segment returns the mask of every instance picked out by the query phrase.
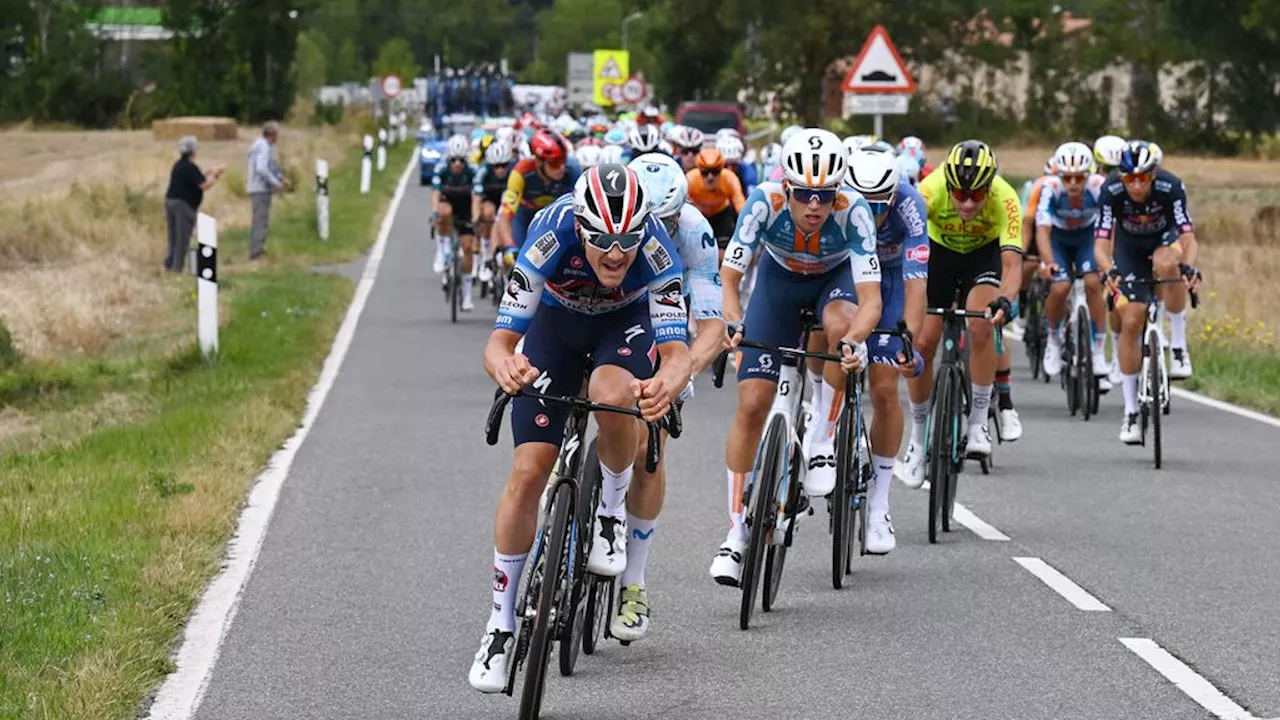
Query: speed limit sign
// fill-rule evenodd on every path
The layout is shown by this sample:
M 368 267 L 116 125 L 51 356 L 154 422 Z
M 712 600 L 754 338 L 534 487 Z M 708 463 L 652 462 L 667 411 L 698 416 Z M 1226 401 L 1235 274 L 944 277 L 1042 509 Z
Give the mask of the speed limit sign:
M 382 90 L 385 97 L 392 98 L 396 97 L 400 92 L 402 87 L 400 78 L 396 75 L 393 74 L 383 77 L 382 84 Z
M 607 83 L 601 86 L 601 94 L 611 102 L 616 104 L 623 102 L 622 84 L 614 83 Z
M 632 77 L 623 84 L 621 92 L 623 100 L 628 103 L 637 103 L 644 99 L 646 89 L 644 83 L 638 78 Z

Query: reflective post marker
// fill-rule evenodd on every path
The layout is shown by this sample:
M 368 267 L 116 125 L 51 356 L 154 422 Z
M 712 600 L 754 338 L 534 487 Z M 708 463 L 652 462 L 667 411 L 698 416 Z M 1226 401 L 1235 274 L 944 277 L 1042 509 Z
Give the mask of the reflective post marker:
M 320 239 L 326 241 L 329 237 L 329 211 L 330 207 L 328 183 L 329 175 L 329 168 L 327 162 L 317 157 L 316 164 L 316 194 L 317 228 Z
M 360 190 L 361 194 L 368 194 L 370 189 L 372 162 L 373 140 L 371 136 L 366 134 L 363 139 L 364 152 L 361 164 L 361 173 Z
M 400 142 L 405 142 L 407 139 L 407 113 L 402 110 L 399 114 L 398 126 Z
M 376 161 L 376 168 L 379 173 L 383 172 L 386 167 L 386 151 L 387 131 L 384 129 L 379 129 L 378 134 L 378 141 Z
M 197 223 L 198 245 L 196 256 L 196 268 L 198 295 L 198 340 L 202 354 L 210 361 L 218 350 L 218 327 L 217 240 L 217 223 L 215 218 L 200 212 Z

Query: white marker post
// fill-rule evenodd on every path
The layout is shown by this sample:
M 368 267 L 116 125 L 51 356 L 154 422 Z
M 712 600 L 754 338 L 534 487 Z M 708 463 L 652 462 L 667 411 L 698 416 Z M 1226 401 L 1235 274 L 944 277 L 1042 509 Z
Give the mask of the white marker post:
M 407 114 L 402 110 L 399 114 L 399 118 L 398 125 L 400 142 L 405 142 L 407 139 Z
M 361 164 L 361 175 L 360 190 L 361 194 L 369 194 L 370 188 L 372 162 L 373 140 L 371 136 L 366 134 L 363 139 L 364 152 Z
M 202 353 L 206 360 L 213 360 L 218 349 L 218 333 L 219 327 L 218 312 L 217 255 L 217 222 L 215 218 L 200 212 L 197 223 L 198 249 L 196 255 L 198 298 L 198 340 Z
M 376 161 L 376 168 L 379 173 L 383 172 L 386 167 L 386 149 L 387 131 L 384 129 L 379 129 L 378 134 L 378 141 Z
M 329 168 L 327 162 L 322 159 L 316 158 L 316 196 L 317 226 L 318 234 L 321 240 L 328 240 L 330 227 L 329 216 L 330 205 L 328 184 L 329 174 Z

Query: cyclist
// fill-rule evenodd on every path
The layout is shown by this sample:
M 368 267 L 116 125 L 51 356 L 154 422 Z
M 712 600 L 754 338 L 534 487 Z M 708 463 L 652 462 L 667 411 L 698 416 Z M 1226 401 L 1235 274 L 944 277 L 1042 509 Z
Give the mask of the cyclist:
M 737 177 L 742 188 L 744 199 L 754 188 L 758 181 L 754 164 L 743 162 L 745 146 L 742 140 L 735 134 L 730 134 L 717 140 L 716 147 L 723 157 L 725 166 L 731 173 Z
M 431 211 L 435 219 L 435 231 L 439 242 L 437 257 L 440 261 L 437 265 L 437 272 L 444 272 L 444 259 L 450 252 L 452 236 L 456 233 L 460 246 L 457 251 L 461 253 L 462 287 L 461 311 L 468 312 L 474 309 L 472 294 L 472 267 L 475 248 L 472 219 L 475 172 L 466 161 L 470 150 L 470 143 L 465 135 L 457 134 L 447 140 L 445 158 L 436 168 L 430 204 Z
M 929 256 L 930 252 L 924 201 L 912 185 L 903 180 L 897 157 L 881 148 L 865 147 L 851 153 L 846 185 L 866 198 L 877 225 L 877 252 L 881 267 L 880 289 L 882 308 L 878 329 L 897 329 L 899 320 L 905 319 L 909 330 L 916 336 L 921 332 L 924 319 Z M 868 371 L 873 417 L 870 428 L 871 455 L 873 474 L 869 490 L 866 547 L 870 554 L 885 554 L 894 549 L 896 543 L 889 513 L 889 492 L 904 428 L 903 413 L 898 394 L 898 374 L 911 378 L 924 370 L 924 358 L 917 352 L 909 359 L 903 353 L 901 340 L 886 336 L 878 339 L 873 337 L 870 354 L 872 364 Z M 908 157 L 912 167 L 918 171 L 918 165 Z
M 997 158 L 986 143 L 968 139 L 953 146 L 940 169 L 921 182 L 918 189 L 926 204 L 931 245 L 928 269 L 927 301 L 929 307 L 952 307 L 958 287 L 966 309 L 977 312 L 991 310 L 991 319 L 972 319 L 968 321 L 971 400 L 965 454 L 990 456 L 991 440 L 987 417 L 998 361 L 993 340 L 993 325 L 1002 325 L 1011 318 L 1012 304 L 1019 290 L 1022 263 L 1021 210 L 1017 193 L 998 173 Z M 916 343 L 926 362 L 923 374 L 908 381 L 913 428 L 906 455 L 897 475 L 910 487 L 920 487 L 924 478 L 924 427 L 929 414 L 929 401 L 932 388 L 932 357 L 943 331 L 942 317 L 928 315 Z
M 663 224 L 678 250 L 684 270 L 684 289 L 687 294 L 690 319 L 696 324 L 696 335 L 691 347 L 691 378 L 696 377 L 715 360 L 721 349 L 724 332 L 720 280 L 714 241 L 709 223 L 693 206 L 686 203 L 688 186 L 686 177 L 677 161 L 663 154 L 647 153 L 632 160 L 628 167 L 638 175 L 653 212 Z M 625 565 L 620 578 L 621 592 L 618 612 L 611 622 L 610 633 L 621 640 L 632 641 L 643 638 L 650 626 L 650 605 L 646 592 L 645 569 L 654 538 L 656 520 L 662 508 L 666 483 L 665 468 L 662 464 L 652 476 L 643 470 L 647 436 L 640 434 L 632 481 L 626 500 L 626 524 Z M 607 552 L 608 543 L 598 542 L 592 545 L 592 551 Z M 682 399 L 692 395 L 692 379 Z M 597 560 L 598 565 L 607 565 L 607 558 Z
M 921 179 L 920 174 L 920 167 L 918 161 L 909 155 L 901 154 L 896 157 L 896 162 L 898 167 L 900 179 L 914 188 L 918 185 Z
M 495 141 L 489 145 L 485 152 L 485 164 L 477 173 L 473 190 L 472 217 L 478 218 L 476 225 L 481 246 L 480 255 L 487 260 L 481 270 L 480 278 L 482 283 L 488 283 L 492 279 L 493 269 L 487 261 L 495 256 L 498 250 L 490 245 L 490 234 L 506 187 L 511 165 L 514 159 L 510 145 L 501 141 Z
M 655 124 L 636 124 L 628 133 L 628 143 L 632 157 L 638 157 L 643 154 L 658 152 L 661 139 L 661 134 Z
M 575 152 L 575 158 L 584 171 L 589 168 L 601 164 L 601 155 L 602 149 L 594 145 L 585 145 L 578 148 Z
M 745 203 L 741 184 L 736 174 L 725 171 L 725 160 L 719 149 L 712 147 L 701 150 L 696 157 L 696 168 L 687 172 L 689 199 L 710 223 L 720 249 L 720 256 L 723 261 L 723 249 L 727 246 L 740 212 Z
M 1094 143 L 1093 150 L 1099 173 L 1108 179 L 1116 169 L 1127 143 L 1123 138 L 1113 135 L 1106 135 L 1098 138 Z M 1107 358 L 1111 371 L 1108 380 L 1112 386 L 1121 384 L 1120 365 L 1116 357 L 1117 335 L 1120 329 L 1119 313 L 1112 311 L 1106 324 L 1107 341 L 1106 345 L 1109 349 Z
M 527 230 L 535 213 L 572 189 L 580 173 L 577 164 L 569 158 L 566 144 L 550 130 L 537 130 L 529 142 L 531 157 L 518 161 L 508 175 L 507 186 L 494 228 L 499 245 L 509 247 L 523 247 Z
M 753 297 L 744 325 L 753 341 L 780 346 L 795 346 L 801 335 L 800 310 L 808 307 L 819 316 L 832 352 L 840 339 L 854 345 L 857 351 L 846 361 L 851 370 L 866 366 L 866 340 L 879 320 L 881 309 L 875 223 L 866 200 L 842 186 L 848 159 L 838 137 L 827 130 L 809 128 L 792 134 L 783 150 L 785 178 L 782 183 L 766 182 L 757 187 L 739 219 L 721 269 L 726 322 L 734 325 L 743 321 L 738 286 L 756 253 L 762 254 Z M 744 348 L 738 362 L 738 404 L 726 446 L 727 496 L 731 527 L 709 570 L 719 584 L 737 585 L 747 536 L 742 514 L 742 497 L 746 474 L 750 472 L 780 374 L 781 358 L 773 353 Z M 814 452 L 834 457 L 834 444 L 829 428 L 840 408 L 845 375 L 840 366 L 827 364 L 821 389 L 830 406 L 815 406 Z M 828 495 L 836 483 L 834 462 L 808 471 L 804 490 L 811 497 Z M 733 336 L 733 344 L 741 339 L 741 330 Z
M 775 181 L 779 180 L 781 175 L 774 176 L 781 173 L 781 144 L 771 142 L 763 147 L 758 155 L 759 165 L 759 170 L 757 174 L 757 178 Z
M 1107 378 L 1109 369 L 1103 353 L 1105 308 L 1094 252 L 1094 229 L 1097 221 L 1099 193 L 1105 178 L 1096 173 L 1092 149 L 1083 143 L 1069 141 L 1056 150 L 1053 161 L 1056 174 L 1046 178 L 1035 213 L 1036 239 L 1040 257 L 1049 259 L 1041 264 L 1041 276 L 1052 282 L 1045 304 L 1045 314 L 1049 327 L 1048 339 L 1044 350 L 1043 367 L 1048 376 L 1057 375 L 1062 369 L 1062 346 L 1061 323 L 1068 310 L 1066 303 L 1072 282 L 1071 271 L 1072 267 L 1085 273 L 1085 289 L 1092 321 L 1092 371 L 1100 382 Z
M 705 139 L 704 133 L 696 128 L 682 125 L 675 125 L 667 137 L 676 150 L 676 159 L 680 161 L 683 169 L 688 173 L 696 168 L 696 159 L 703 146 Z
M 592 401 L 623 406 L 637 404 L 646 420 L 659 421 L 688 381 L 690 371 L 681 261 L 662 224 L 652 215 L 645 192 L 634 172 L 618 165 L 593 167 L 576 182 L 573 190 L 539 212 L 524 243 L 484 353 L 484 369 L 509 394 L 531 384 L 543 393 L 572 396 L 581 390 L 583 371 L 589 361 L 593 365 L 588 392 Z M 512 648 L 519 577 L 534 536 L 541 494 L 557 457 L 567 411 L 523 396 L 512 400 L 511 421 L 515 445 L 510 475 L 496 505 L 492 608 L 484 635 L 469 672 L 469 684 L 483 692 L 500 692 L 505 686 L 509 653 Z M 597 445 L 604 488 L 592 538 L 607 524 L 625 538 L 624 504 L 637 443 L 637 425 L 631 417 L 600 412 L 596 417 Z M 523 351 L 515 351 L 523 335 Z
M 1146 306 L 1150 301 L 1150 286 L 1132 282 L 1137 279 L 1184 277 L 1184 284 L 1167 284 L 1158 288 L 1170 319 L 1172 360 L 1168 373 L 1171 379 L 1190 377 L 1192 369 L 1186 347 L 1185 310 L 1189 291 L 1199 283 L 1199 272 L 1193 267 L 1198 254 L 1197 240 L 1182 181 L 1175 175 L 1159 167 L 1147 141 L 1131 140 L 1123 152 L 1116 172 L 1109 176 L 1099 196 L 1100 218 L 1097 227 L 1095 253 L 1100 270 L 1107 274 L 1109 290 L 1121 294 L 1126 302 L 1117 302 L 1121 326 L 1117 347 L 1124 395 L 1125 415 L 1119 438 L 1127 444 L 1141 444 L 1142 434 L 1138 424 L 1138 375 L 1141 365 L 1140 337 L 1146 321 Z
M 924 142 L 919 138 L 915 136 L 906 136 L 900 140 L 897 147 L 899 155 L 907 155 L 917 160 L 919 168 L 919 175 L 921 180 L 927 177 L 933 170 L 933 166 L 927 163 L 926 152 Z

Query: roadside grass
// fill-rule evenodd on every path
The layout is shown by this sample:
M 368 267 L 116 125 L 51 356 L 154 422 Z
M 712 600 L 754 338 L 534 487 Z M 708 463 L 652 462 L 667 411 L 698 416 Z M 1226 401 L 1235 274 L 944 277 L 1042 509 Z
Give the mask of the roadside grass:
M 1261 322 L 1245 324 L 1233 319 L 1202 322 L 1189 341 L 1194 367 L 1193 377 L 1181 382 L 1183 387 L 1280 417 L 1280 353 L 1275 334 Z
M 410 143 L 389 152 L 387 172 L 375 174 L 372 194 L 358 195 L 358 151 L 352 151 L 331 184 L 334 225 L 327 246 L 315 239 L 313 203 L 283 204 L 273 221 L 268 264 L 232 264 L 220 280 L 225 309 L 218 362 L 208 366 L 189 341 L 176 350 L 126 359 L 31 362 L 0 375 L 0 403 L 24 413 L 57 413 L 68 418 L 95 409 L 122 415 L 105 427 L 68 419 L 60 443 L 36 438 L 0 457 L 0 718 L 115 719 L 134 716 L 147 694 L 172 668 L 172 647 L 209 578 L 215 573 L 252 478 L 293 429 L 351 296 L 352 282 L 336 274 L 312 272 L 311 262 L 352 260 L 371 244 L 376 223 L 413 149 Z M 228 232 L 219 257 L 248 251 L 243 233 Z

